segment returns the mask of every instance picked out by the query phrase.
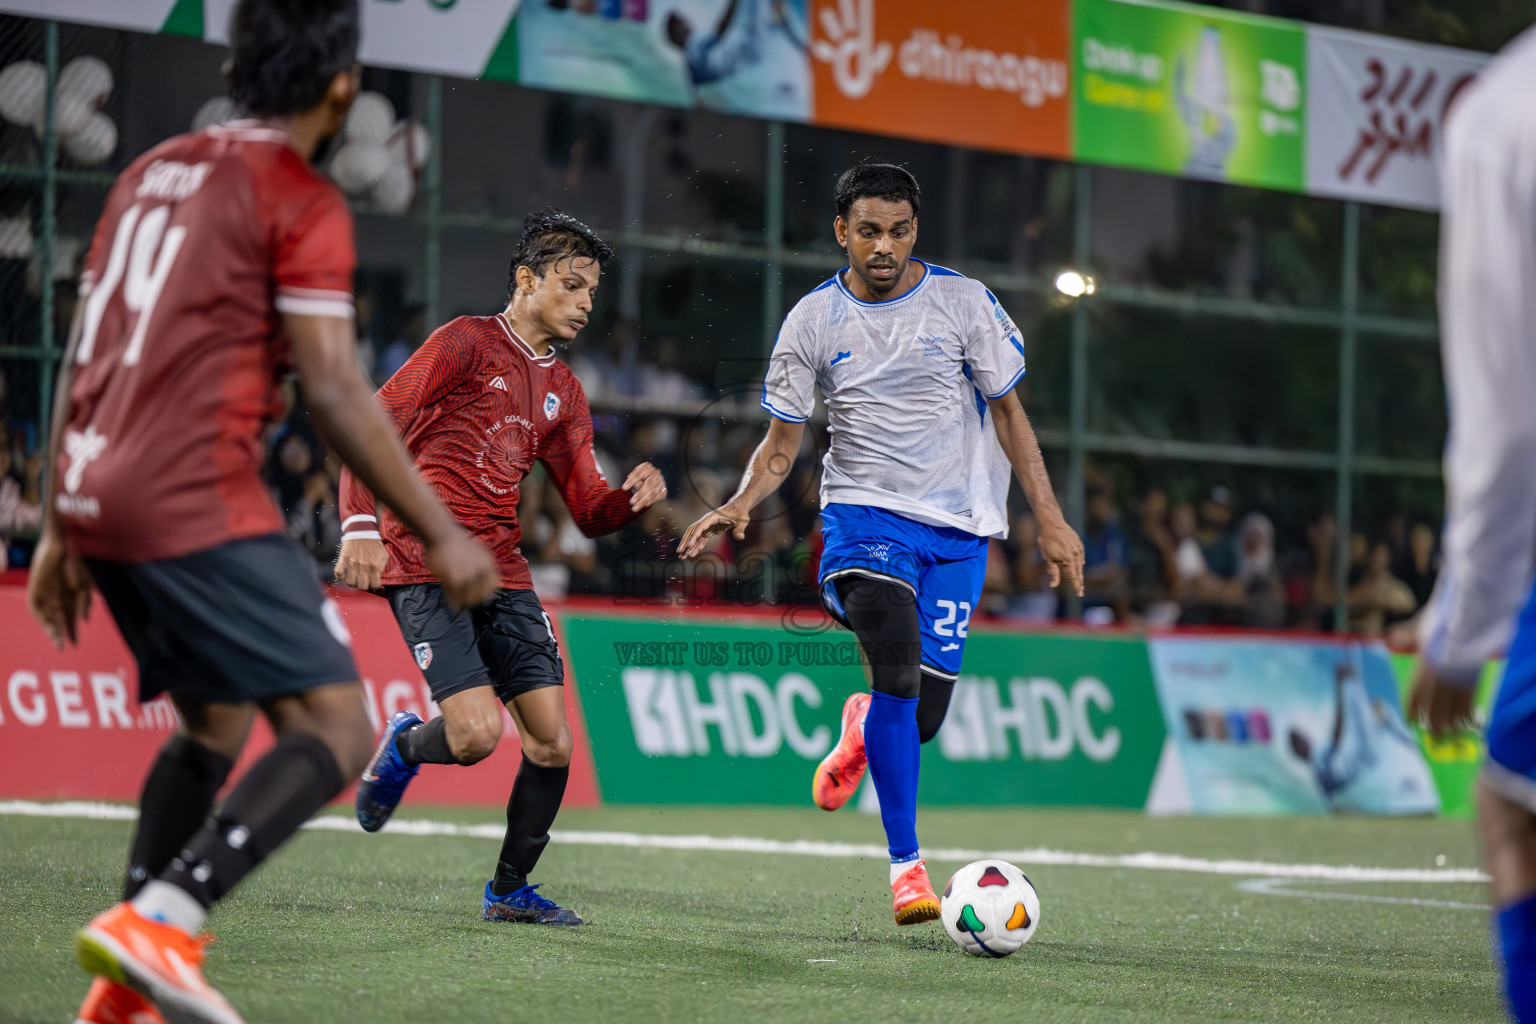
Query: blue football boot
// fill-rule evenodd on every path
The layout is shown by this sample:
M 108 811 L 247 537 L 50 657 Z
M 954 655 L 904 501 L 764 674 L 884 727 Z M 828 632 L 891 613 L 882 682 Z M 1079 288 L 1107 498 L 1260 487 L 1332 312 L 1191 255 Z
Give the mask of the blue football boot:
M 582 918 L 572 910 L 560 906 L 536 893 L 537 885 L 527 885 L 499 898 L 493 894 L 491 881 L 484 889 L 483 916 L 486 921 L 505 921 L 536 924 L 572 926 L 584 924 Z
M 377 749 L 362 775 L 356 793 L 356 816 L 364 830 L 371 833 L 380 830 L 387 822 L 400 801 L 407 786 L 418 771 L 420 766 L 405 764 L 396 747 L 397 737 L 407 729 L 423 723 L 415 713 L 401 711 L 394 714 L 387 724 Z

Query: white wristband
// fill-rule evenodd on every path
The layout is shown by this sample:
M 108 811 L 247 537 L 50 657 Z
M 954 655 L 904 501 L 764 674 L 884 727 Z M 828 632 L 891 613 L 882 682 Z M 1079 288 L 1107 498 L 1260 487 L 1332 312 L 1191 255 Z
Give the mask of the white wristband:
M 381 536 L 379 531 L 352 531 L 343 533 L 341 539 L 344 542 L 352 540 L 360 540 L 367 539 L 380 540 Z
M 341 526 L 344 531 L 355 523 L 363 522 L 372 523 L 377 523 L 377 519 L 374 515 L 361 514 L 357 514 L 348 517 L 342 522 Z

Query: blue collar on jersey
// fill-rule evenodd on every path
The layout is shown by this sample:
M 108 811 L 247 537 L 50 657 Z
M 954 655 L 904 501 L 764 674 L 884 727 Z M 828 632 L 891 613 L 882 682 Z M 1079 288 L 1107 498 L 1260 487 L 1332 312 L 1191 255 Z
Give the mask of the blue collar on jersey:
M 921 291 L 930 279 L 935 276 L 935 268 L 924 261 L 915 257 L 909 257 L 909 261 L 920 263 L 924 268 L 924 276 L 914 287 L 904 294 L 894 299 L 871 302 L 860 300 L 853 295 L 844 282 L 842 275 L 844 271 L 840 269 L 834 276 L 835 283 L 844 296 L 858 306 L 871 308 L 895 306 L 911 298 Z

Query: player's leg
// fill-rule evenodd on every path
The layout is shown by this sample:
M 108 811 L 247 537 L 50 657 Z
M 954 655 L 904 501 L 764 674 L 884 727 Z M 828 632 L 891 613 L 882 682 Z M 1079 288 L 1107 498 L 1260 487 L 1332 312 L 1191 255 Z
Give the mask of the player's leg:
M 1535 591 L 1520 620 L 1487 729 L 1487 757 L 1477 792 L 1479 828 L 1486 866 L 1491 877 L 1497 940 L 1511 1013 L 1516 1021 L 1536 1022 L 1536 595 Z
M 550 621 L 533 591 L 505 591 L 475 613 L 480 639 L 480 649 L 522 741 L 522 759 L 507 805 L 507 829 L 494 874 L 483 893 L 483 916 L 486 920 L 559 925 L 582 925 L 580 915 L 538 894 L 528 879 L 549 841 L 549 833 L 560 808 L 568 781 L 573 739 L 565 709 L 564 668 Z
M 917 712 L 921 742 L 927 743 L 937 735 L 945 718 L 957 682 L 973 613 L 980 599 L 985 578 L 988 553 L 988 541 L 951 529 L 937 533 L 931 550 L 935 560 L 921 568 L 918 583 L 918 611 L 921 640 L 922 685 Z
M 925 666 L 922 673 L 919 701 L 917 708 L 917 717 L 920 742 L 925 745 L 937 736 L 947 714 L 957 680 L 951 677 L 936 675 Z
M 389 819 L 422 763 L 471 765 L 493 753 L 503 730 L 501 708 L 478 648 L 472 613 L 450 609 L 438 584 L 426 583 L 387 587 L 386 593 L 404 637 L 441 713 L 426 723 L 416 714 L 402 710 L 391 717 L 359 781 L 355 802 L 356 817 L 367 832 L 379 831 Z
M 133 567 L 133 581 L 159 628 L 173 634 L 187 655 L 183 681 L 173 691 L 179 707 L 257 702 L 279 723 L 279 742 L 242 779 L 216 816 L 199 828 L 178 856 L 129 901 L 97 917 L 76 937 L 76 958 L 89 971 L 147 993 L 173 1019 L 238 1024 L 240 1015 L 201 977 L 202 943 L 193 937 L 210 906 L 342 787 L 344 774 L 365 759 L 369 732 L 346 627 L 337 608 L 321 592 L 304 557 L 286 538 L 275 536 L 227 544 L 195 555 Z M 310 728 L 296 728 L 284 708 L 311 707 Z
M 919 853 L 915 821 L 920 748 L 916 714 L 921 682 L 919 664 L 920 642 L 915 595 L 904 584 L 848 574 L 835 580 L 838 597 L 868 663 L 871 681 L 870 703 L 863 730 L 868 767 L 880 799 L 881 816 L 888 842 L 897 924 L 912 924 L 937 918 L 940 908 Z

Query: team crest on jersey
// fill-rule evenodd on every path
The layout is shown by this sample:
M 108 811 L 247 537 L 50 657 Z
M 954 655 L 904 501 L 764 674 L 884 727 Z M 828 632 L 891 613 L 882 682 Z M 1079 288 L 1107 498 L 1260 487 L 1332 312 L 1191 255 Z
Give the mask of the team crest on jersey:
M 543 411 L 547 419 L 553 420 L 558 414 L 561 402 L 559 397 L 552 392 L 548 392 L 544 401 Z
M 413 648 L 413 653 L 414 659 L 420 670 L 425 671 L 428 669 L 433 659 L 433 652 L 430 643 L 424 642 L 416 644 Z
M 488 386 L 492 389 L 498 389 L 505 392 L 508 390 L 504 380 L 501 376 L 497 376 L 492 379 Z

